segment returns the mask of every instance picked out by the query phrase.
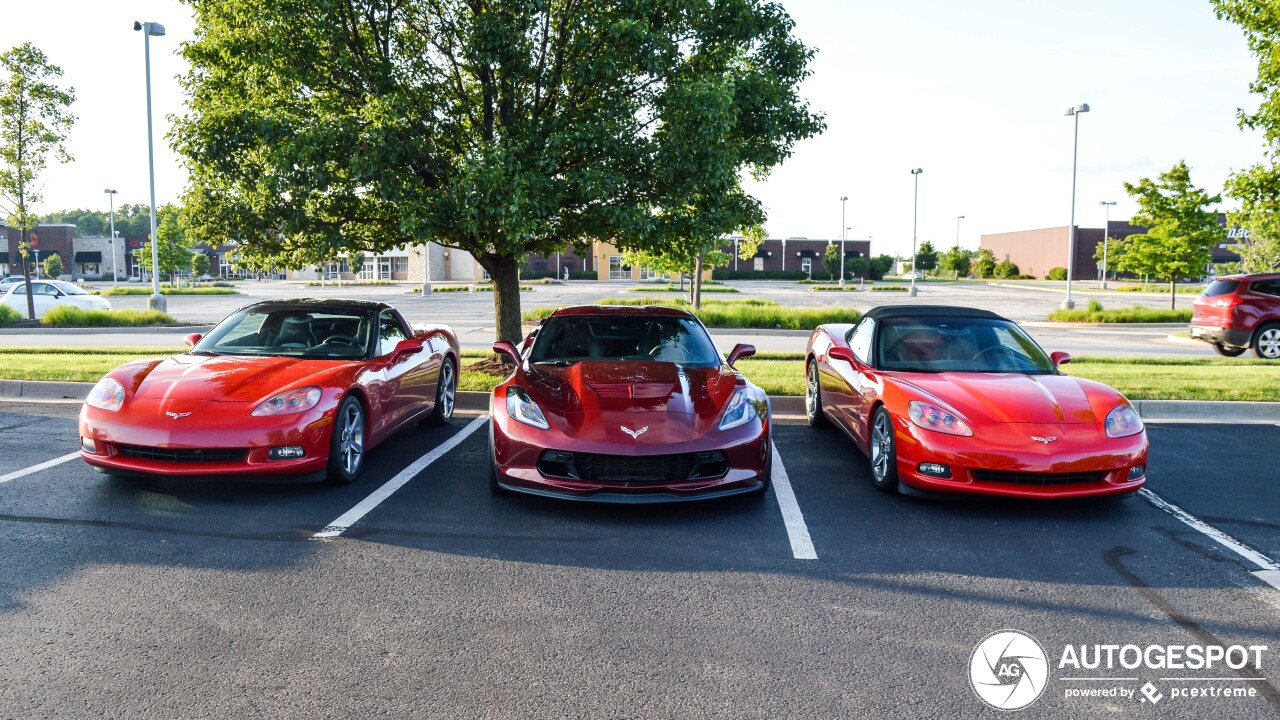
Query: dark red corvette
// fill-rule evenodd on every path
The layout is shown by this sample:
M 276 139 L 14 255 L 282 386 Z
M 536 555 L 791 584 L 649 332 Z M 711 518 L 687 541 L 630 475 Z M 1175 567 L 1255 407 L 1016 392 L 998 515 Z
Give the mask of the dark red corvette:
M 254 476 L 290 480 L 354 481 L 363 467 L 365 453 L 399 429 L 419 418 L 446 423 L 453 414 L 459 353 L 456 339 L 448 327 L 411 328 L 397 310 L 383 303 L 343 300 L 285 300 L 256 303 L 232 314 L 204 336 L 187 336 L 191 351 L 184 355 L 131 362 L 112 370 L 92 390 L 79 416 L 83 460 L 109 474 L 184 476 Z
M 935 306 L 887 307 L 871 309 L 856 325 L 822 325 L 812 333 L 807 352 L 807 410 L 811 426 L 831 422 L 848 434 L 869 457 L 874 484 L 882 490 L 960 492 L 1040 498 L 1133 494 L 1145 483 L 1148 443 L 1142 421 L 1123 395 L 1100 383 L 1061 374 L 1056 367 L 1070 359 L 1064 352 L 1049 357 L 1016 324 L 987 311 Z
M 755 353 L 750 345 L 738 345 L 725 362 L 701 323 L 691 314 L 668 307 L 584 307 L 561 308 L 544 322 L 522 352 L 510 343 L 495 343 L 494 350 L 512 357 L 518 365 L 513 375 L 493 390 L 490 431 L 490 487 L 496 492 L 507 490 L 572 499 L 632 503 L 673 501 L 766 491 L 770 484 L 772 448 L 768 398 L 731 367 L 737 359 Z

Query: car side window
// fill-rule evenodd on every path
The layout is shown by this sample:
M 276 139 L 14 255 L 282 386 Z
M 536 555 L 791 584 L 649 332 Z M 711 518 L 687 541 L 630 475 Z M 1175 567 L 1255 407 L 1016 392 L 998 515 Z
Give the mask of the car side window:
M 848 341 L 851 349 L 855 356 L 861 361 L 869 364 L 871 345 L 874 334 L 875 322 L 873 318 L 864 318 L 854 330 Z
M 398 318 L 390 311 L 383 311 L 379 316 L 378 343 L 377 356 L 382 357 L 391 353 L 399 342 L 408 338 Z
M 1280 297 L 1280 280 L 1273 280 L 1261 280 L 1252 282 L 1250 286 L 1250 292 Z
M 26 283 L 18 283 L 13 291 L 13 295 L 21 295 L 25 296 L 27 293 L 27 288 Z
M 32 283 L 32 294 L 39 296 L 52 296 L 57 294 L 56 288 L 50 284 L 44 283 Z

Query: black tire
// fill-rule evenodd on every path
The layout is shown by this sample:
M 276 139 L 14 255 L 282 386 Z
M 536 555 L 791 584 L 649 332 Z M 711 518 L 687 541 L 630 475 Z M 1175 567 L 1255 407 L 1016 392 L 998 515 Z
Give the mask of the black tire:
M 1280 323 L 1268 323 L 1257 330 L 1253 337 L 1251 346 L 1255 356 L 1262 359 L 1273 360 L 1280 359 Z
M 1249 348 L 1241 347 L 1235 347 L 1225 346 L 1217 343 L 1213 343 L 1212 346 L 1217 354 L 1227 357 L 1237 357 L 1244 353 Z
M 817 366 L 817 359 L 810 361 L 806 370 L 806 414 L 809 427 L 823 427 L 829 425 L 829 421 L 823 411 L 821 395 L 820 377 Z
M 427 419 L 427 424 L 434 425 L 445 425 L 451 421 L 456 404 L 456 397 L 458 378 L 456 366 L 452 358 L 446 356 L 441 366 L 438 379 L 433 410 Z
M 898 488 L 898 477 L 895 440 L 892 417 L 885 407 L 881 406 L 874 413 L 871 426 L 869 448 L 869 456 L 872 479 L 876 488 L 884 492 L 895 492 Z
M 494 446 L 494 429 L 492 417 L 489 422 L 487 450 L 488 484 L 490 492 L 496 495 L 504 494 L 509 492 L 499 484 L 496 457 Z
M 366 423 L 364 409 L 358 398 L 352 394 L 344 398 L 335 414 L 331 436 L 327 477 L 330 482 L 337 484 L 349 484 L 357 479 L 362 469 L 365 455 Z

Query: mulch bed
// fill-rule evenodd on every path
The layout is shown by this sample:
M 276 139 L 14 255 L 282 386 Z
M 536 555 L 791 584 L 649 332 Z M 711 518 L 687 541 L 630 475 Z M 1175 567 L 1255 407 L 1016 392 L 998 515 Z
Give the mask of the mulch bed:
M 463 371 L 474 371 L 481 372 L 496 377 L 500 377 L 504 378 L 510 375 L 514 369 L 514 364 L 507 356 L 494 355 L 490 357 L 463 367 Z

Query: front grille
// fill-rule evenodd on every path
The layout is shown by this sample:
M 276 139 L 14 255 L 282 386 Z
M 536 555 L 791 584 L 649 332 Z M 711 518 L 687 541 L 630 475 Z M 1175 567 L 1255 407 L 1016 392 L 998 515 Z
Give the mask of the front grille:
M 547 450 L 539 456 L 538 469 L 545 476 L 608 483 L 663 483 L 719 478 L 728 472 L 728 458 L 723 451 L 664 455 L 638 456 L 620 456 Z
M 1043 486 L 1099 483 L 1106 476 L 1105 472 L 1042 473 L 981 470 L 971 470 L 974 479 L 980 482 Z
M 117 449 L 120 455 L 131 458 L 178 463 L 212 463 L 243 462 L 249 450 L 241 448 L 213 448 L 187 449 L 152 447 L 129 445 L 118 445 Z

